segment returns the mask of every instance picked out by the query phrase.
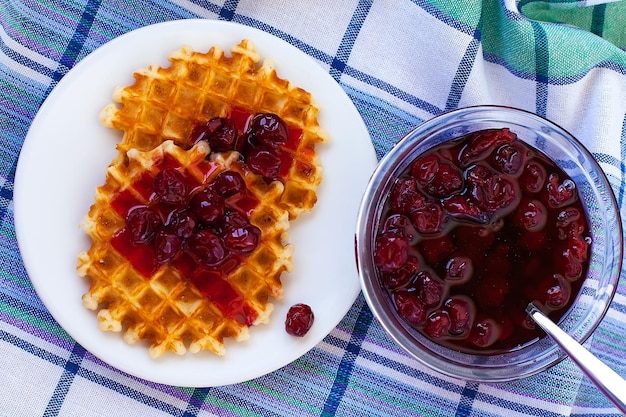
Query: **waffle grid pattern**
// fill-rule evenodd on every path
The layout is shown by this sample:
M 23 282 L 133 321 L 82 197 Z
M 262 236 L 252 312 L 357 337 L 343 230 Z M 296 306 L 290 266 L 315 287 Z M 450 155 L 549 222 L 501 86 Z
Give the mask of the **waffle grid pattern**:
M 248 190 L 254 194 L 259 203 L 250 217 L 250 222 L 262 230 L 260 245 L 226 279 L 234 291 L 245 299 L 242 303 L 254 310 L 255 324 L 267 323 L 273 308 L 270 298 L 282 298 L 281 273 L 291 270 L 292 245 L 282 243 L 289 227 L 288 214 L 277 203 L 282 191 L 282 184 L 276 181 L 266 184 L 239 161 L 239 155 L 235 152 L 212 155 L 210 162 L 205 159 L 209 152 L 209 146 L 203 141 L 188 150 L 184 150 L 169 140 L 150 151 L 129 150 L 127 161 L 120 161 L 108 168 L 106 183 L 97 189 L 96 200 L 82 226 L 92 239 L 92 247 L 79 256 L 78 273 L 91 279 L 90 291 L 82 297 L 84 305 L 91 310 L 97 310 L 100 330 L 122 332 L 128 344 L 147 339 L 150 345 L 149 355 L 156 358 L 168 350 L 183 355 L 187 345 L 192 353 L 207 349 L 219 355 L 225 354 L 224 339 L 230 337 L 240 341 L 250 337 L 247 325 L 225 314 L 219 306 L 202 295 L 198 288 L 173 265 L 163 265 L 148 280 L 111 245 L 111 240 L 125 225 L 125 220 L 111 204 L 122 193 L 130 193 L 138 204 L 149 204 L 144 192 L 135 185 L 144 179 L 147 173 L 151 178 L 159 171 L 161 163 L 165 158 L 172 159 L 199 183 L 207 183 L 220 172 L 227 170 L 239 172 L 246 181 Z
M 198 123 L 203 123 L 214 117 L 229 117 L 235 107 L 253 113 L 265 112 L 279 115 L 291 128 L 300 130 L 302 134 L 297 148 L 292 151 L 293 162 L 286 180 L 281 202 L 288 210 L 292 220 L 302 213 L 310 210 L 317 200 L 315 190 L 321 181 L 323 171 L 315 150 L 316 144 L 328 141 L 328 134 L 320 128 L 317 118 L 319 110 L 308 92 L 278 77 L 272 61 L 267 58 L 259 65 L 260 58 L 251 41 L 245 40 L 231 49 L 231 56 L 226 56 L 222 49 L 213 47 L 206 53 L 197 52 L 186 46 L 170 55 L 171 66 L 165 68 L 153 65 L 134 73 L 135 84 L 118 88 L 113 95 L 114 102 L 102 110 L 100 117 L 103 125 L 124 131 L 124 136 L 118 147 L 119 157 L 124 158 L 125 152 L 131 149 L 150 150 L 166 140 L 172 140 L 178 145 L 186 148 L 192 145 L 188 140 L 194 126 Z

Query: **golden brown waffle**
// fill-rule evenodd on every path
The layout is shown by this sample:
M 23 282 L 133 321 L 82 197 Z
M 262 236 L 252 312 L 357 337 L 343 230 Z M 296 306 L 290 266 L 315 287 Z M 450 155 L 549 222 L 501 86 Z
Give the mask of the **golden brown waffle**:
M 90 249 L 80 254 L 77 270 L 81 276 L 88 276 L 91 281 L 90 289 L 83 297 L 83 303 L 89 309 L 99 311 L 97 316 L 101 330 L 123 331 L 125 340 L 130 343 L 145 339 L 150 344 L 149 355 L 156 358 L 169 350 L 181 355 L 188 349 L 192 352 L 208 350 L 220 355 L 225 353 L 224 338 L 243 340 L 249 336 L 248 326 L 267 322 L 272 309 L 271 297 L 280 298 L 283 294 L 280 278 L 282 272 L 291 270 L 292 246 L 283 242 L 289 225 L 288 214 L 278 203 L 283 191 L 283 185 L 277 181 L 267 183 L 249 171 L 236 152 L 208 155 L 210 150 L 207 142 L 201 142 L 185 151 L 171 141 L 166 141 L 151 150 L 141 151 L 130 147 L 125 158 L 118 158 L 107 170 L 105 184 L 97 188 L 95 202 L 81 225 L 93 241 Z M 184 249 L 171 262 L 146 268 L 121 253 L 120 244 L 126 225 L 125 216 L 131 206 L 156 204 L 150 186 L 155 175 L 166 166 L 182 172 L 199 188 L 207 186 L 218 173 L 228 170 L 240 173 L 245 180 L 249 201 L 259 201 L 254 210 L 244 209 L 249 214 L 249 222 L 260 229 L 261 235 L 258 246 L 248 256 L 238 259 L 237 265 L 222 278 L 205 279 L 206 267 L 197 265 L 185 258 Z M 211 288 L 210 294 L 202 293 L 205 285 Z M 241 203 L 231 199 L 234 208 Z
M 115 102 L 104 109 L 100 115 L 103 125 L 124 131 L 124 136 L 118 148 L 122 159 L 129 149 L 150 150 L 166 140 L 172 140 L 185 149 L 192 145 L 188 139 L 195 123 L 204 123 L 214 117 L 230 117 L 233 111 L 243 110 L 252 113 L 264 112 L 278 114 L 291 128 L 303 131 L 300 142 L 294 153 L 294 162 L 284 183 L 285 187 L 281 200 L 293 219 L 303 212 L 310 210 L 317 200 L 316 189 L 321 180 L 321 168 L 315 149 L 316 144 L 327 140 L 327 135 L 320 127 L 317 120 L 318 108 L 307 91 L 294 86 L 288 81 L 278 77 L 272 61 L 267 59 L 260 63 L 260 57 L 251 41 L 244 40 L 231 49 L 231 56 L 227 56 L 221 48 L 213 47 L 206 53 L 196 52 L 186 46 L 170 55 L 170 67 L 151 66 L 134 74 L 135 81 L 133 85 L 117 89 L 113 96 Z

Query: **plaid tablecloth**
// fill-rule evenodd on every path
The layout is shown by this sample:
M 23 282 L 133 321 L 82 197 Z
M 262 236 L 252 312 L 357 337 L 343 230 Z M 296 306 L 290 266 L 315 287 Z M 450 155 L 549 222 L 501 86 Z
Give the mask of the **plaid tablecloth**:
M 577 136 L 597 158 L 608 177 L 624 214 L 626 177 L 626 3 L 573 0 L 345 0 L 341 1 L 237 0 L 214 1 L 196 0 L 0 0 L 0 416 L 191 416 L 195 415 L 330 416 L 515 416 L 599 416 L 620 414 L 569 359 L 539 375 L 512 383 L 478 384 L 451 379 L 424 368 L 395 345 L 375 320 L 361 295 L 338 326 L 306 355 L 275 372 L 244 383 L 220 387 L 192 389 L 155 384 L 130 377 L 99 361 L 70 338 L 56 323 L 37 296 L 25 270 L 16 241 L 12 200 L 17 159 L 31 122 L 47 95 L 73 66 L 102 44 L 134 29 L 162 21 L 191 18 L 223 19 L 259 28 L 291 43 L 318 61 L 350 96 L 368 127 L 378 157 L 386 153 L 398 139 L 421 122 L 444 111 L 467 105 L 498 104 L 523 108 L 549 118 Z M 586 346 L 620 374 L 626 377 L 626 278 L 622 278 L 609 312 Z

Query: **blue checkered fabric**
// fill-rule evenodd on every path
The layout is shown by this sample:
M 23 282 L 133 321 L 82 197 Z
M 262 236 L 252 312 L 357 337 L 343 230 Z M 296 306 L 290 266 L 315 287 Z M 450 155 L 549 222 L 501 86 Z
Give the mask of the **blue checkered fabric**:
M 608 416 L 620 414 L 569 359 L 536 376 L 510 383 L 494 384 L 468 383 L 443 376 L 420 365 L 397 346 L 375 320 L 361 295 L 337 327 L 306 355 L 275 372 L 243 383 L 220 387 L 195 389 L 155 384 L 126 375 L 94 357 L 77 343 L 56 323 L 37 296 L 25 270 L 16 242 L 12 197 L 17 159 L 31 122 L 45 98 L 74 65 L 104 43 L 136 28 L 169 20 L 195 18 L 227 20 L 258 28 L 289 42 L 318 61 L 342 87 L 357 107 L 369 131 L 377 154 L 380 158 L 405 134 L 421 122 L 449 109 L 478 104 L 508 105 L 535 112 L 566 128 L 584 143 L 606 172 L 624 214 L 626 177 L 626 2 L 563 0 L 352 0 L 334 1 L 243 0 L 0 0 L 0 259 L 0 416 L 522 416 Z M 626 377 L 626 281 L 622 278 L 608 313 L 587 346 L 621 375 Z

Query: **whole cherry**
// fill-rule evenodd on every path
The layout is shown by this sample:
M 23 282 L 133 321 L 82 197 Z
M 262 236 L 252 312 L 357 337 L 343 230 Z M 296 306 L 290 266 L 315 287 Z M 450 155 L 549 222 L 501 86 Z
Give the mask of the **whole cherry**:
M 238 131 L 231 119 L 220 117 L 216 117 L 211 119 L 204 124 L 199 124 L 194 127 L 191 134 L 190 141 L 193 144 L 203 140 L 209 143 L 212 151 L 221 152 L 232 150 L 236 142 L 238 135 Z
M 206 188 L 195 193 L 191 198 L 189 202 L 189 206 L 191 211 L 200 221 L 206 225 L 213 225 L 218 223 L 223 217 L 225 208 L 224 199 L 211 189 Z
M 423 324 L 426 318 L 426 307 L 415 291 L 400 290 L 393 293 L 393 299 L 396 309 L 401 317 L 405 319 L 410 325 L 417 326 Z
M 126 218 L 126 226 L 129 236 L 130 242 L 135 245 L 144 245 L 150 241 L 161 224 L 161 219 L 158 213 L 152 209 L 146 206 L 139 206 L 130 210 Z
M 217 193 L 220 197 L 227 198 L 242 192 L 246 187 L 245 181 L 239 172 L 228 170 L 221 172 L 211 181 L 210 188 Z
M 278 115 L 271 113 L 259 113 L 254 116 L 250 122 L 249 129 L 253 136 L 253 141 L 260 145 L 272 147 L 277 147 L 285 144 L 288 139 L 288 129 L 286 124 Z
M 312 326 L 314 321 L 314 313 L 309 305 L 303 303 L 299 303 L 290 307 L 287 313 L 285 321 L 285 329 L 288 334 L 298 337 L 302 337 L 306 335 Z
M 374 263 L 384 272 L 394 271 L 402 266 L 407 262 L 409 255 L 408 251 L 409 247 L 409 244 L 406 238 L 391 232 L 380 234 L 376 240 L 374 256 Z

